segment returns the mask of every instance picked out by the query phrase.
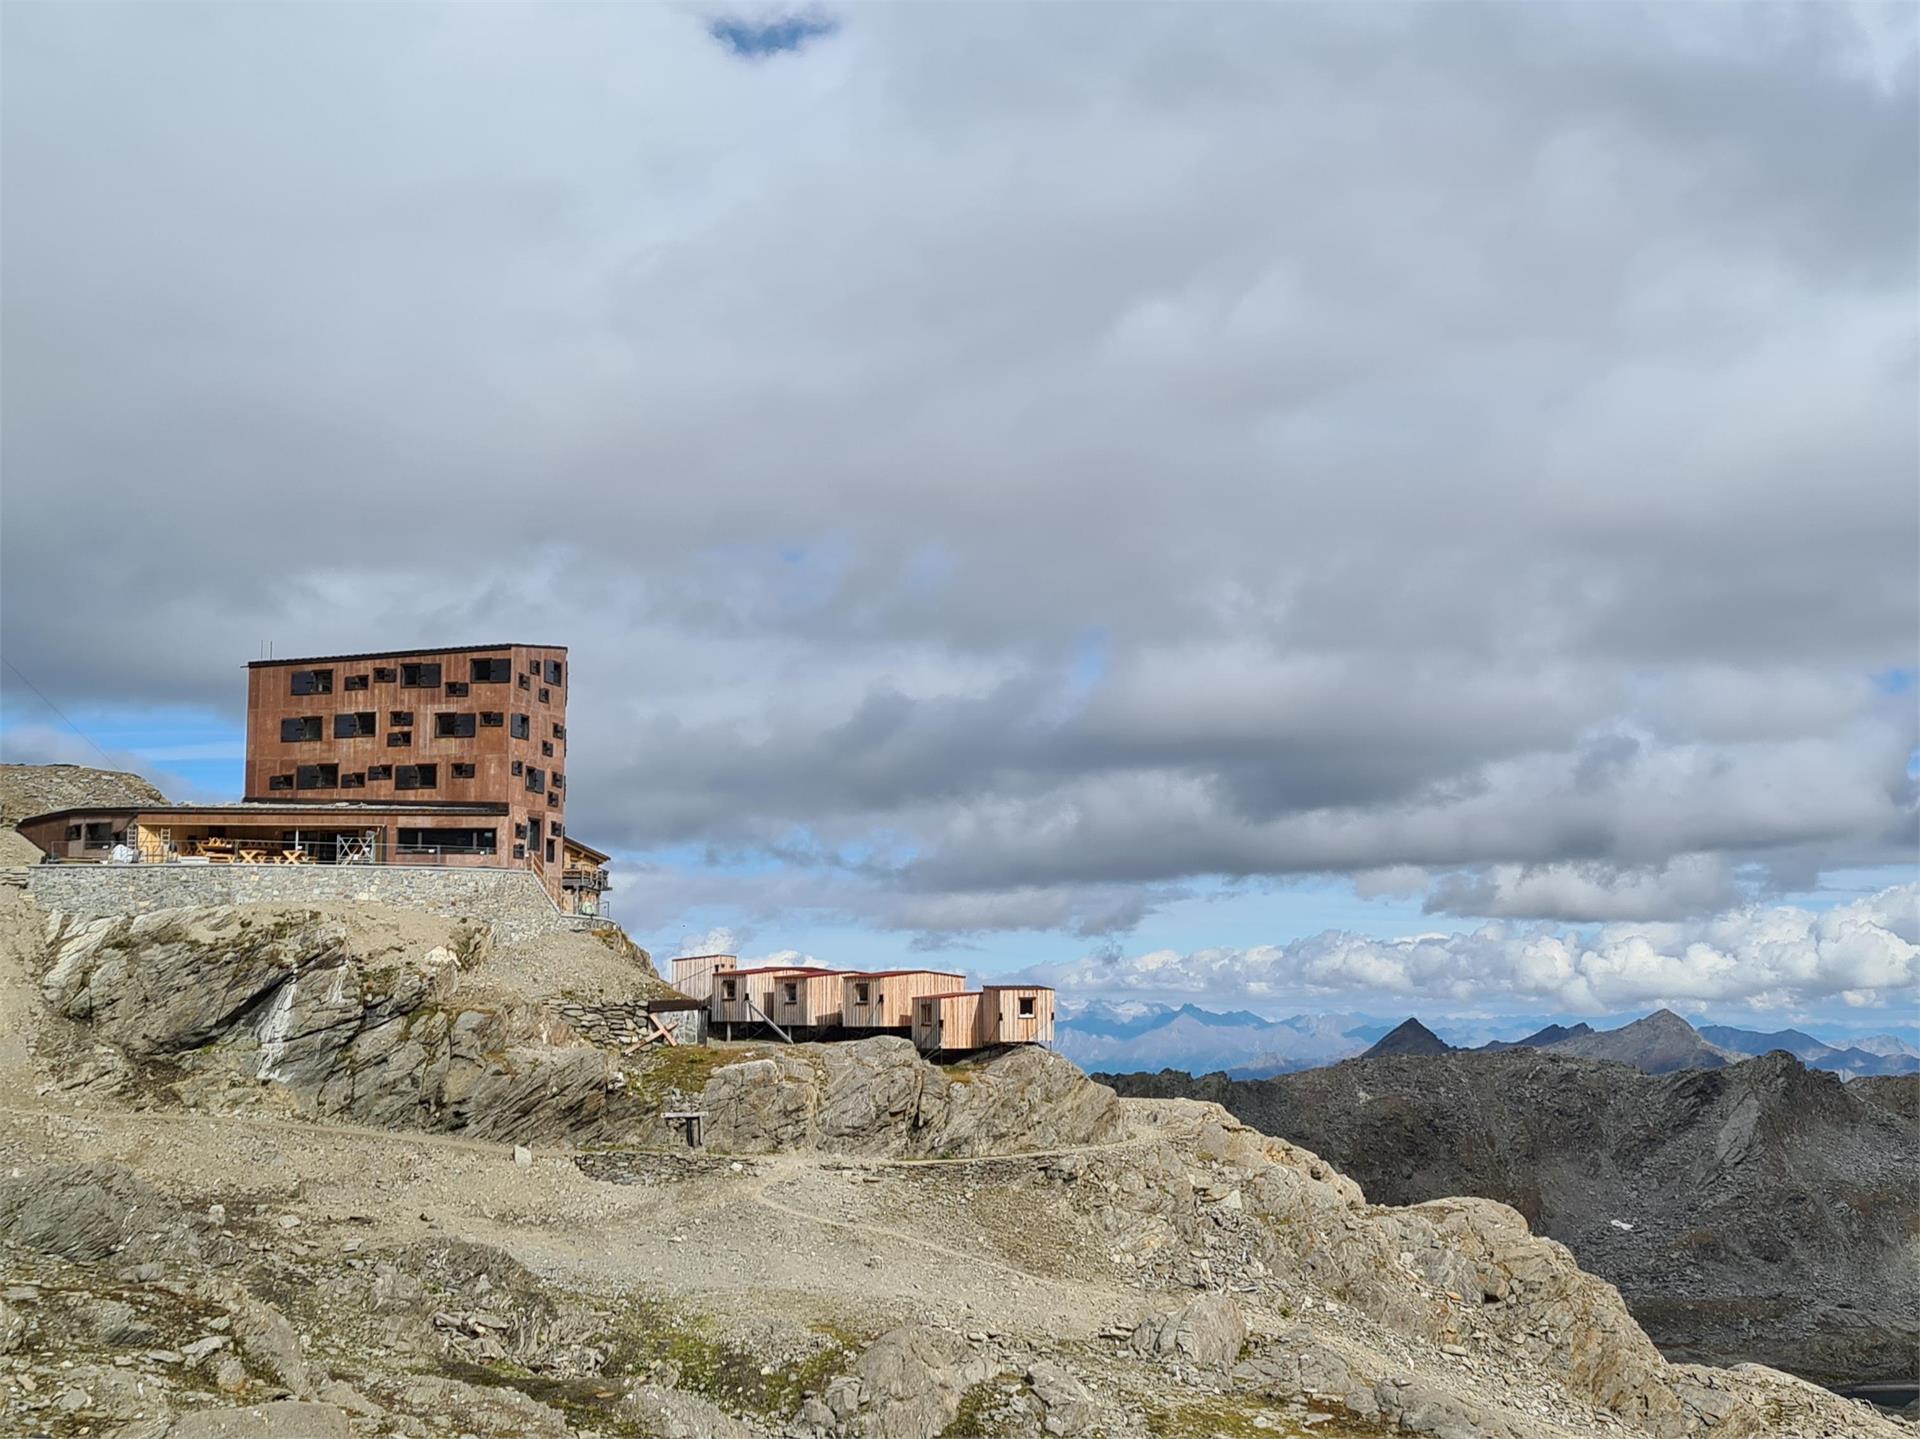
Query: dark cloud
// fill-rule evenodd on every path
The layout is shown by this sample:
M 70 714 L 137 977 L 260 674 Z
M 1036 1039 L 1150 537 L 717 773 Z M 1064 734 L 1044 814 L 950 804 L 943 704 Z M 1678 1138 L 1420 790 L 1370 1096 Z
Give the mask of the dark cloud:
M 270 640 L 282 654 L 519 635 L 574 646 L 578 829 L 598 842 L 775 857 L 794 883 L 762 893 L 936 936 L 1015 926 L 1112 933 L 1197 877 L 1426 872 L 1438 909 L 1583 918 L 1689 912 L 1752 875 L 1878 861 L 1913 824 L 1913 714 L 1865 679 L 1910 659 L 1920 615 L 1915 266 L 1920 158 L 1911 18 L 1876 9 L 1445 6 L 897 7 L 847 11 L 831 42 L 743 65 L 696 14 L 662 7 L 9 7 L 4 24 L 2 644 L 61 703 L 162 702 L 240 711 L 243 663 Z

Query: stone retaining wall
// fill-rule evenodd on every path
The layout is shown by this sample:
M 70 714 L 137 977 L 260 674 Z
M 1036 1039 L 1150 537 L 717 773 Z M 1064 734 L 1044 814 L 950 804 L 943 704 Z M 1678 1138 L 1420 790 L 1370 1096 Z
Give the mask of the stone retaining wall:
M 535 876 L 528 870 L 407 866 L 153 865 L 34 865 L 15 871 L 40 908 L 93 918 L 183 907 L 258 903 L 381 904 L 489 922 L 497 944 L 511 944 L 540 934 L 589 930 L 606 921 L 597 917 L 562 915 Z
M 548 1008 L 565 1021 L 574 1032 L 595 1045 L 625 1050 L 656 1031 L 649 1019 L 646 1000 L 589 1002 L 570 1000 L 549 1001 Z M 701 1044 L 705 1042 L 705 1014 L 698 1009 L 662 1012 L 657 1018 L 673 1032 L 676 1042 L 683 1044 Z

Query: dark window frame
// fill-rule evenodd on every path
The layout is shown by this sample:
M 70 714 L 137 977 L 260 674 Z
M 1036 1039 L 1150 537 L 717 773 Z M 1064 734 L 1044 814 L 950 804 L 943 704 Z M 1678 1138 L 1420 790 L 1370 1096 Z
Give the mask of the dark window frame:
M 477 732 L 477 716 L 472 712 L 436 712 L 434 716 L 434 737 L 438 739 L 459 738 L 473 738 Z
M 475 658 L 470 661 L 470 683 L 507 683 L 512 677 L 512 662 L 510 657 L 500 658 Z
M 395 766 L 394 784 L 397 790 L 430 790 L 438 788 L 438 766 L 435 761 L 421 764 Z
M 295 788 L 299 790 L 336 789 L 340 787 L 339 782 L 340 771 L 337 763 L 321 762 L 310 765 L 297 766 Z
M 334 716 L 333 738 L 346 739 L 375 736 L 377 729 L 377 716 L 375 711 L 359 712 L 337 712 Z
M 437 689 L 442 686 L 442 665 L 437 662 L 414 662 L 401 665 L 400 685 L 404 688 Z
M 281 724 L 281 743 L 306 743 L 323 740 L 322 715 L 283 717 Z
M 333 690 L 334 671 L 331 667 L 290 671 L 290 695 L 305 696 L 317 694 L 331 694 Z
M 531 729 L 530 716 L 526 714 L 514 713 L 510 716 L 510 737 L 517 739 L 528 739 L 531 735 Z

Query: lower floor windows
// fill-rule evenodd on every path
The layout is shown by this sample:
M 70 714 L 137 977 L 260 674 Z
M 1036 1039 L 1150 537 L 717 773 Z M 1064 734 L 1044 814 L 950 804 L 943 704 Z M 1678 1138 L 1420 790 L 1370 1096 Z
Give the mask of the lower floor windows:
M 433 853 L 493 855 L 497 853 L 498 832 L 494 829 L 475 829 L 455 828 L 415 829 L 403 828 L 398 831 L 398 847 L 401 853 Z
M 296 772 L 296 785 L 298 789 L 304 790 L 337 788 L 339 783 L 339 769 L 337 764 L 316 764 L 299 766 Z

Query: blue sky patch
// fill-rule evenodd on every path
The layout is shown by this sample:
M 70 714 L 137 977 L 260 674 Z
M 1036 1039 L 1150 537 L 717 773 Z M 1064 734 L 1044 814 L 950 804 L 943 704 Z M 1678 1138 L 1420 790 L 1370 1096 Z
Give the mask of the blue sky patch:
M 838 21 L 817 12 L 806 14 L 792 14 L 764 20 L 751 20 L 734 17 L 719 17 L 709 23 L 707 32 L 735 55 L 745 59 L 758 59 L 777 54 L 799 51 L 813 40 L 831 35 L 839 29 Z

